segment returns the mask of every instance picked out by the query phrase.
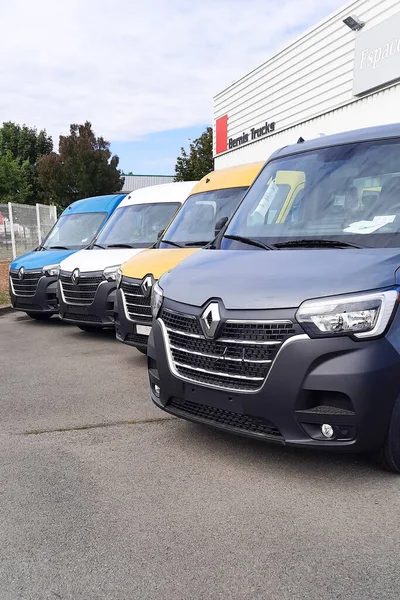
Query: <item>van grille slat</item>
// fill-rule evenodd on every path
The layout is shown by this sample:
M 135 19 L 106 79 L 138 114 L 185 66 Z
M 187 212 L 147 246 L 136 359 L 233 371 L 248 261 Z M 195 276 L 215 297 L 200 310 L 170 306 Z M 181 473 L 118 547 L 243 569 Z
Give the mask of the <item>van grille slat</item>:
M 263 380 L 266 366 L 270 364 L 270 361 L 261 363 L 257 363 L 250 361 L 240 361 L 240 359 L 229 359 L 225 360 L 224 357 L 215 358 L 212 356 L 201 354 L 194 354 L 185 350 L 177 350 L 171 346 L 172 355 L 176 364 L 180 363 L 183 366 L 190 368 L 197 368 L 211 372 L 218 371 L 222 376 L 228 374 L 235 376 L 257 378 Z

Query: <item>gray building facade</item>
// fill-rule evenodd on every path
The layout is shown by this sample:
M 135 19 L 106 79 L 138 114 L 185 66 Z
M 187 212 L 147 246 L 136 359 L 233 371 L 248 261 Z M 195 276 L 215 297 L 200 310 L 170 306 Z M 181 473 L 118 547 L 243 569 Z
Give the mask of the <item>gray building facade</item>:
M 121 192 L 130 192 L 142 188 L 155 185 L 169 183 L 174 181 L 174 175 L 124 175 L 123 176 L 125 179 L 124 185 Z

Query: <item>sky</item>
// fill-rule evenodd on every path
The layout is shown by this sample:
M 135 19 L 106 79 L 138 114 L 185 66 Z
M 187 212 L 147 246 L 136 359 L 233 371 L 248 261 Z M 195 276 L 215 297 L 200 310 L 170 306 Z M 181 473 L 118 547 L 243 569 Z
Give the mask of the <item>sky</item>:
M 68 134 L 69 123 L 91 121 L 95 132 L 111 142 L 112 151 L 120 157 L 122 171 L 146 174 L 172 174 L 181 145 L 188 147 L 188 140 L 199 136 L 213 120 L 212 98 L 217 93 L 258 65 L 305 31 L 343 5 L 342 0 L 193 0 L 23 0 L 15 0 L 1 5 L 2 34 L 0 40 L 0 122 L 9 120 L 46 129 L 57 143 L 59 134 Z

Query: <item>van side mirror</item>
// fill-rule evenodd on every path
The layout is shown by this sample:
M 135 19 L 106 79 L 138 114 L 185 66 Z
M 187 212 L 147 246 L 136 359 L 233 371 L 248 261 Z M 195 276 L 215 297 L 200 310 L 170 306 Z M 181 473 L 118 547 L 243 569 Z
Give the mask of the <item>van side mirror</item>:
M 223 218 L 219 219 L 215 225 L 215 236 L 219 235 L 218 234 L 222 229 L 228 221 L 228 217 L 221 217 Z
M 157 237 L 158 239 L 162 237 L 165 231 L 165 229 L 161 230 L 160 230 L 157 235 Z

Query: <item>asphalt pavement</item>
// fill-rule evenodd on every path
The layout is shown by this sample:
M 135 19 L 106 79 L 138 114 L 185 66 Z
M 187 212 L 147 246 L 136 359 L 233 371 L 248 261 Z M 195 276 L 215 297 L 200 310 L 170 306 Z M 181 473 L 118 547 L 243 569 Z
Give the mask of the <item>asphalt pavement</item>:
M 145 358 L 138 352 L 115 341 L 111 333 L 87 334 L 54 319 L 46 323 L 34 322 L 19 313 L 0 315 L 0 600 L 215 600 L 253 600 L 398 599 L 400 586 L 400 477 L 382 471 L 364 458 L 296 451 L 248 440 L 175 419 L 153 407 L 149 399 Z

